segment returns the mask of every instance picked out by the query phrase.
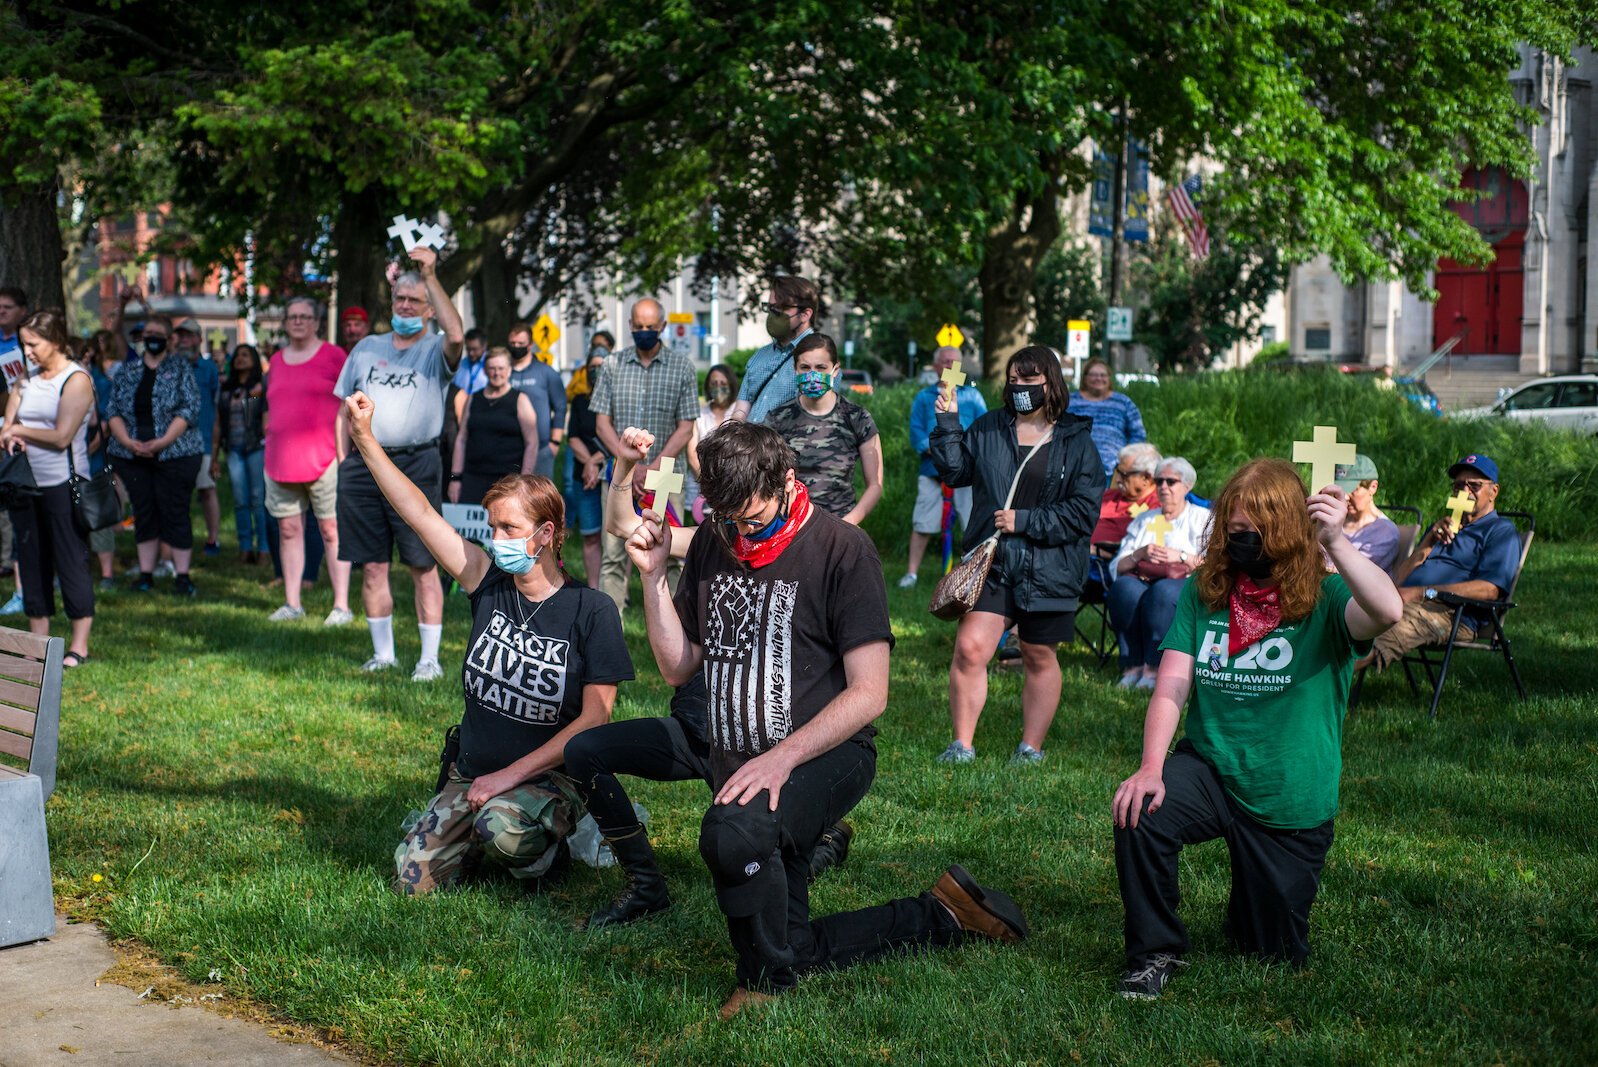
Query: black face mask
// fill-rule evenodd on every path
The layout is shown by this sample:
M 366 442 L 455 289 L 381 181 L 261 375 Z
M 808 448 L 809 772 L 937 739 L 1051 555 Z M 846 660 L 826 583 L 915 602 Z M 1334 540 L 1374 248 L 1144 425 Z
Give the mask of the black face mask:
M 165 352 L 169 341 L 166 337 L 154 336 L 146 336 L 143 340 L 143 345 L 146 351 L 152 355 L 159 355 Z
M 1229 561 L 1242 573 L 1257 581 L 1270 577 L 1276 561 L 1265 553 L 1261 535 L 1253 530 L 1227 534 L 1226 551 Z
M 508 349 L 514 361 L 519 361 L 527 356 L 531 351 L 530 346 L 520 345 L 508 345 Z
M 1009 384 L 1006 389 L 1006 404 L 1014 414 L 1029 414 L 1043 409 L 1046 393 L 1046 386 L 1042 384 L 1032 385 Z

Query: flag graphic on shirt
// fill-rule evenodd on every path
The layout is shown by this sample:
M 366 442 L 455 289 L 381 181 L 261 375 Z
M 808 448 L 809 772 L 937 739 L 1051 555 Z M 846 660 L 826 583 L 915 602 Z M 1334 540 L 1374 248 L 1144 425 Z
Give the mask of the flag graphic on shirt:
M 1202 177 L 1195 173 L 1176 186 L 1168 187 L 1165 194 L 1168 203 L 1181 224 L 1195 256 L 1200 259 L 1208 257 L 1210 244 L 1209 236 L 1203 215 L 1196 202 L 1201 195 Z
M 747 575 L 722 573 L 712 580 L 704 631 L 703 653 L 709 700 L 711 742 L 721 750 L 753 755 L 766 751 L 786 737 L 792 728 L 792 625 L 797 589 L 796 582 L 757 580 Z

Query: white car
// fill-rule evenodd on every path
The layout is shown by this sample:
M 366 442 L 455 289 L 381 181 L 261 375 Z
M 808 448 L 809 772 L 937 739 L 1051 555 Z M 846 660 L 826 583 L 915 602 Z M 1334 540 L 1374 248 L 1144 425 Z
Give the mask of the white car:
M 1598 435 L 1598 374 L 1584 374 L 1543 378 L 1524 384 L 1502 396 L 1490 406 L 1459 411 L 1453 416 L 1457 418 L 1501 416 L 1522 421 L 1540 421 L 1588 435 Z

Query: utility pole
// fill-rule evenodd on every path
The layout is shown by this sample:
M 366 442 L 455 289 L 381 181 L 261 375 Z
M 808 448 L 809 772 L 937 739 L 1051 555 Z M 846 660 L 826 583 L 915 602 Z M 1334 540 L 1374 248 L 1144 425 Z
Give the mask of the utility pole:
M 1120 306 L 1125 288 L 1126 263 L 1125 230 L 1125 193 L 1129 148 L 1127 105 L 1124 96 L 1118 107 L 1119 146 L 1116 156 L 1111 196 L 1112 214 L 1111 259 L 1109 271 L 1109 292 L 1108 305 L 1112 307 Z M 1103 354 L 1112 369 L 1118 366 L 1121 353 L 1121 343 L 1109 341 L 1109 331 L 1106 327 Z

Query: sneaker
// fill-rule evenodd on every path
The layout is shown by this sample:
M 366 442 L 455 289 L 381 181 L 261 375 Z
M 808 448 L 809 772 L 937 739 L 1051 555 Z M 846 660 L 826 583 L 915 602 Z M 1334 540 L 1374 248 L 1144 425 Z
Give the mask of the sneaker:
M 1002 663 L 1021 660 L 1021 653 L 1018 640 L 1013 633 L 1003 639 L 997 651 L 997 658 Z
M 123 577 L 134 578 L 139 577 L 142 572 L 139 565 L 137 563 L 127 568 L 123 573 Z
M 1023 741 L 1017 747 L 1009 761 L 1009 765 L 1013 766 L 1040 763 L 1044 760 L 1044 754 Z
M 369 673 L 375 673 L 397 667 L 397 660 L 390 658 L 384 658 L 375 655 L 363 664 L 362 670 Z
M 197 596 L 197 589 L 189 574 L 175 575 L 172 592 L 174 596 L 191 597 Z
M 153 591 L 153 580 L 144 578 L 141 571 L 141 575 L 133 585 L 134 591 L 142 593 Z
M 116 582 L 114 578 L 106 577 L 100 579 L 97 584 L 98 590 L 104 592 L 116 589 Z
M 202 549 L 205 556 L 219 556 L 221 552 L 221 547 L 219 543 L 215 542 L 207 542 Z
M 324 620 L 323 625 L 329 627 L 346 625 L 354 621 L 354 615 L 349 609 L 341 608 L 334 608 Z
M 976 755 L 973 747 L 966 746 L 956 740 L 951 742 L 945 750 L 936 758 L 936 762 L 952 764 L 962 764 L 974 761 Z
M 176 573 L 174 564 L 171 560 L 159 561 L 153 572 L 156 578 L 163 578 L 174 577 Z
M 905 589 L 910 588 L 916 585 L 918 580 L 917 574 L 913 572 L 908 572 L 897 582 L 898 588 Z
M 1141 968 L 1130 969 L 1121 977 L 1117 992 L 1122 998 L 1140 1000 L 1154 1000 L 1159 998 L 1163 990 L 1177 970 L 1189 964 L 1174 955 L 1159 953 L 1150 958 Z
M 411 677 L 412 682 L 424 682 L 438 679 L 443 676 L 442 668 L 436 659 L 418 660 Z
M 0 615 L 9 615 L 22 613 L 24 609 L 23 600 L 21 592 L 16 590 L 0 609 Z
M 277 622 L 288 622 L 302 620 L 305 615 L 303 608 L 283 604 L 268 616 L 268 621 Z

